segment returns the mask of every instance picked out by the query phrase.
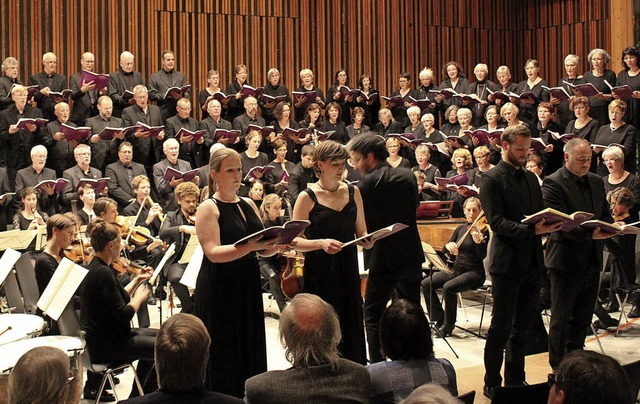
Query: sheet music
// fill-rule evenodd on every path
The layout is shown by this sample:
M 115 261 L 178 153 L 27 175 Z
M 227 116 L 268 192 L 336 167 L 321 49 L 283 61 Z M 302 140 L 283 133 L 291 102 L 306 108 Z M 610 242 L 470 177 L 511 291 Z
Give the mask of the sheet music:
M 17 250 L 22 250 L 26 249 L 36 236 L 38 232 L 37 230 L 22 230 L 17 229 L 1 232 L 0 233 L 0 252 L 10 248 Z
M 46 226 L 44 225 L 39 225 L 37 229 L 36 240 L 35 251 L 39 251 L 43 250 L 46 246 L 47 242 L 47 237 Z
M 196 285 L 197 278 L 204 258 L 204 253 L 202 247 L 198 244 L 195 249 L 187 266 L 180 281 L 180 283 L 188 287 L 195 289 Z
M 42 295 L 37 303 L 37 307 L 47 314 L 48 316 L 57 321 L 60 316 L 87 274 L 88 270 L 74 263 L 66 258 L 63 258 Z
M 182 264 L 189 263 L 193 255 L 196 250 L 200 245 L 198 240 L 197 235 L 191 235 L 191 236 L 183 252 L 182 256 L 177 263 Z
M 164 267 L 164 266 L 170 257 L 175 253 L 176 243 L 174 243 L 169 246 L 162 259 L 154 271 L 153 274 L 149 280 L 150 285 L 154 285 L 157 278 L 160 272 Z
M 0 260 L 0 285 L 2 285 L 14 266 L 16 262 L 20 257 L 21 253 L 8 247 Z

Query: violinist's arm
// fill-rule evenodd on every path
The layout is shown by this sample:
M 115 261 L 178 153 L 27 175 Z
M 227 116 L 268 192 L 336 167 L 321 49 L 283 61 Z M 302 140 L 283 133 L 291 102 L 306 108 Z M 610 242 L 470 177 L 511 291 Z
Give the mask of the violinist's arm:
M 196 230 L 199 241 L 203 249 L 204 253 L 211 262 L 223 263 L 233 261 L 244 256 L 253 251 L 257 251 L 272 247 L 274 241 L 267 241 L 253 240 L 243 245 L 235 246 L 231 244 L 227 245 L 221 245 L 220 236 L 220 228 L 218 222 L 220 213 L 215 203 L 210 199 L 200 204 L 196 217 Z

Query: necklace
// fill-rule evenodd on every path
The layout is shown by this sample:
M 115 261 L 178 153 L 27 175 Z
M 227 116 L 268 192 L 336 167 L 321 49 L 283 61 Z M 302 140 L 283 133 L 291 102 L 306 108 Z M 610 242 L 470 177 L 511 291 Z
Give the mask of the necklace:
M 321 183 L 321 181 L 318 181 L 317 184 L 322 190 L 332 193 L 337 191 L 339 188 L 340 187 L 338 183 L 336 187 L 333 191 L 324 187 Z

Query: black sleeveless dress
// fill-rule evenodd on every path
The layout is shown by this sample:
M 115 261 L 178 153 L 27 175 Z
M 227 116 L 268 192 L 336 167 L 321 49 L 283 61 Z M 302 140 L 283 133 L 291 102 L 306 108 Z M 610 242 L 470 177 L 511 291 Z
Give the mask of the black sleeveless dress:
M 194 314 L 204 322 L 211 338 L 210 354 L 206 380 L 206 387 L 211 390 L 239 397 L 244 397 L 244 381 L 250 377 L 265 372 L 267 368 L 265 331 L 259 267 L 255 252 L 228 263 L 213 263 L 205 256 L 197 279 L 195 299 Z M 237 203 L 228 203 L 213 199 L 220 212 L 219 220 L 221 245 L 232 244 L 238 240 L 263 228 L 262 222 L 248 203 L 242 199 Z
M 327 254 L 322 250 L 310 251 L 305 254 L 303 285 L 303 292 L 317 295 L 333 306 L 339 318 L 342 335 L 342 340 L 338 348 L 343 357 L 361 364 L 366 364 L 366 358 L 362 304 L 356 246 L 351 246 L 334 255 Z M 355 236 L 355 229 L 357 213 L 353 186 L 349 186 L 349 202 L 340 212 L 320 204 L 314 192 L 310 189 L 305 190 L 315 204 L 309 214 L 310 225 L 306 230 L 305 234 L 308 239 L 330 238 L 343 242 L 351 241 Z

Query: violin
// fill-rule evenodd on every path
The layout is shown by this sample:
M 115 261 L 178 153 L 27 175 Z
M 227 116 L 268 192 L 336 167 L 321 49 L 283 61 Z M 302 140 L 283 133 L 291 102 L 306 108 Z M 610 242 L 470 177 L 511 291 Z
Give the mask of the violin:
M 119 273 L 131 272 L 135 275 L 138 275 L 142 273 L 147 271 L 146 267 L 135 263 L 125 258 L 121 257 L 116 260 L 112 262 L 111 266 Z
M 65 257 L 77 264 L 87 264 L 94 258 L 95 252 L 89 242 L 82 239 L 78 239 L 73 241 L 69 247 L 63 250 L 63 253 Z
M 487 218 L 484 215 L 478 219 L 473 225 L 471 228 L 471 234 L 484 234 L 487 230 L 488 232 L 488 222 Z
M 131 226 L 125 223 L 123 218 L 120 216 L 118 216 L 115 224 L 119 227 L 122 237 L 131 242 L 133 245 L 140 246 L 146 245 L 148 241 L 154 241 L 157 239 L 151 235 L 150 230 L 141 226 Z M 164 242 L 162 247 L 165 252 L 168 247 Z

